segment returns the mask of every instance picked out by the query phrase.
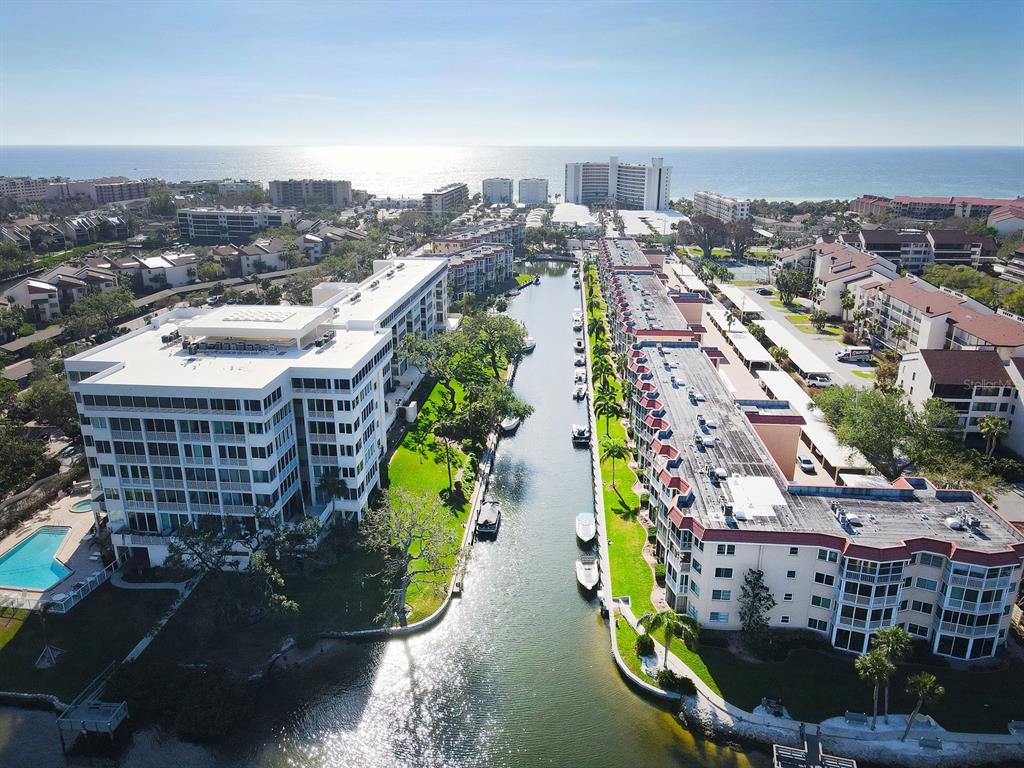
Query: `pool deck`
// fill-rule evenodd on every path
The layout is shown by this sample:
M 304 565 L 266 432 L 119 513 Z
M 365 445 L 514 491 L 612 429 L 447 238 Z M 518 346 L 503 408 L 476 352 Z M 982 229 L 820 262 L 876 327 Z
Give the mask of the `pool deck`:
M 90 494 L 86 492 L 65 496 L 54 501 L 9 535 L 0 540 L 0 555 L 6 553 L 41 527 L 67 527 L 68 532 L 56 554 L 56 558 L 69 568 L 71 573 L 48 590 L 43 591 L 18 588 L 5 588 L 0 584 L 0 601 L 13 600 L 18 606 L 33 608 L 41 600 L 52 598 L 54 594 L 69 593 L 75 584 L 103 570 L 102 561 L 89 559 L 98 553 L 98 549 L 82 539 L 91 530 L 94 520 L 91 510 L 76 513 L 70 509 L 74 503 L 90 499 Z

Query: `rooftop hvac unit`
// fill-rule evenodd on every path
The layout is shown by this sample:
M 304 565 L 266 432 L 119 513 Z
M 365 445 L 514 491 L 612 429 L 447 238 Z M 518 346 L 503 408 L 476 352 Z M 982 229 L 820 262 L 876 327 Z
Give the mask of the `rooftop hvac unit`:
M 400 270 L 404 269 L 406 265 L 405 264 L 404 262 L 400 262 L 396 265 L 395 270 Z
M 375 279 L 370 282 L 369 287 L 370 289 L 374 289 L 378 287 L 380 283 L 380 279 Z

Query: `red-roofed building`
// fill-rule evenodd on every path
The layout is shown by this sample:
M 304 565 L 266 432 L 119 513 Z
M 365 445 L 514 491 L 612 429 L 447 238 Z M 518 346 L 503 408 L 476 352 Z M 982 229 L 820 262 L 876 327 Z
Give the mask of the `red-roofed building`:
M 988 226 L 994 229 L 999 237 L 1005 237 L 1013 233 L 1024 229 L 1024 201 L 1020 204 L 1002 207 L 997 209 L 990 214 L 987 221 Z

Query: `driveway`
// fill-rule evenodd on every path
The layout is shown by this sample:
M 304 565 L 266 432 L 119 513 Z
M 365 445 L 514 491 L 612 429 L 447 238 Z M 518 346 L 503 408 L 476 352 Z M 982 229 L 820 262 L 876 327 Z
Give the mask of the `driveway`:
M 803 342 L 806 347 L 836 372 L 837 383 L 854 386 L 858 388 L 871 388 L 874 382 L 872 367 L 865 364 L 839 362 L 835 358 L 836 353 L 846 347 L 842 342 L 832 337 L 815 334 L 805 333 L 785 317 L 792 311 L 771 305 L 772 300 L 778 300 L 777 295 L 765 296 L 758 295 L 753 287 L 738 286 L 745 295 L 762 310 L 765 318 L 778 321 L 791 330 L 792 334 Z M 865 375 L 857 375 L 858 372 Z

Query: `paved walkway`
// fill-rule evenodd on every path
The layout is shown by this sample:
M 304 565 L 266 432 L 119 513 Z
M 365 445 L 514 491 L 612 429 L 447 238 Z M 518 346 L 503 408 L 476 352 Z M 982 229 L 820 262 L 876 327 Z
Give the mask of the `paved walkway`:
M 110 579 L 111 583 L 116 587 L 131 590 L 172 590 L 176 591 L 180 594 L 184 592 L 189 585 L 189 581 L 179 582 L 130 582 L 125 580 L 121 572 L 115 572 Z

